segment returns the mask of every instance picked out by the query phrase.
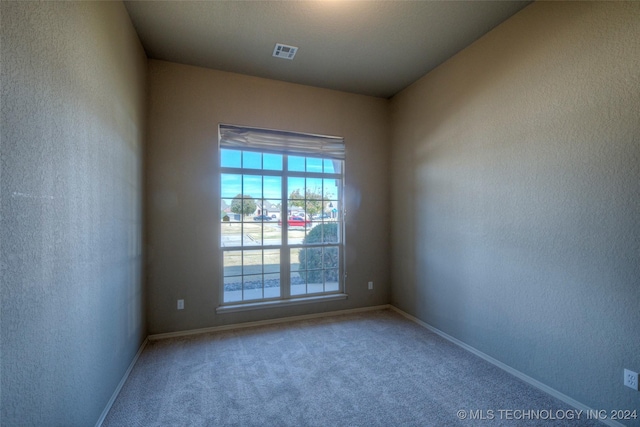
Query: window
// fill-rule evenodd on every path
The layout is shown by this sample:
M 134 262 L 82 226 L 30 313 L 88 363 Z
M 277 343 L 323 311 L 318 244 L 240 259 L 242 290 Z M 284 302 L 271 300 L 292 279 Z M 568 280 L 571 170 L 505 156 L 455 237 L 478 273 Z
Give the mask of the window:
M 341 138 L 220 125 L 221 214 L 220 219 L 222 266 L 222 306 L 254 306 L 258 303 L 300 302 L 319 297 L 344 296 L 343 240 L 343 224 L 344 144 Z

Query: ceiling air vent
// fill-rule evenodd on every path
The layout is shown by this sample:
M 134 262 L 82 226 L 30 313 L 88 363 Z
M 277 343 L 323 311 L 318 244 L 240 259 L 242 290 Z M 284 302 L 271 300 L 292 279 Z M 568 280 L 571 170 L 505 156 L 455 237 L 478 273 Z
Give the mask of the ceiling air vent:
M 274 57 L 292 60 L 294 57 L 298 49 L 298 47 L 291 46 L 278 43 L 274 47 L 273 55 Z

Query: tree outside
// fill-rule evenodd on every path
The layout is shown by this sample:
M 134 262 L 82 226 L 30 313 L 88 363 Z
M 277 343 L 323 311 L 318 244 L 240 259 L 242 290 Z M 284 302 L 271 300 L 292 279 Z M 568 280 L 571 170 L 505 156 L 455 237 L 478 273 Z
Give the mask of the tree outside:
M 307 188 L 305 194 L 301 194 L 300 189 L 297 189 L 289 194 L 289 207 L 297 207 L 302 209 L 309 215 L 315 215 L 323 212 L 324 209 L 321 191 Z
M 231 210 L 233 213 L 240 214 L 245 216 L 253 214 L 256 210 L 257 206 L 255 200 L 251 196 L 238 194 L 232 201 L 231 206 Z

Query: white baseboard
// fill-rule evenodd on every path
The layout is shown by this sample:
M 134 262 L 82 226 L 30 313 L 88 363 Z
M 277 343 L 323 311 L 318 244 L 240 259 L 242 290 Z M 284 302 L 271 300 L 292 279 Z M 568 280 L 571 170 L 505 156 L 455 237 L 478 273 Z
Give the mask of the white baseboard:
M 125 383 L 132 370 L 138 359 L 142 353 L 148 342 L 148 337 L 141 345 L 133 359 L 128 367 L 121 380 L 116 388 L 98 420 L 95 425 L 95 427 L 101 427 L 106 417 Z
M 211 327 L 150 335 L 148 336 L 148 340 L 153 341 L 170 338 L 199 334 L 223 331 L 260 326 L 310 319 L 350 314 L 369 311 L 389 309 L 391 306 L 387 304 L 383 305 L 343 310 L 302 315 L 279 318 L 250 322 Z
M 435 333 L 443 338 L 476 355 L 488 362 L 544 392 L 562 401 L 576 409 L 585 412 L 593 411 L 593 409 L 558 391 L 523 373 L 467 344 L 419 319 L 390 304 L 390 309 L 398 313 L 406 318 Z M 612 427 L 625 427 L 624 425 L 614 420 L 606 419 L 602 419 L 601 422 Z

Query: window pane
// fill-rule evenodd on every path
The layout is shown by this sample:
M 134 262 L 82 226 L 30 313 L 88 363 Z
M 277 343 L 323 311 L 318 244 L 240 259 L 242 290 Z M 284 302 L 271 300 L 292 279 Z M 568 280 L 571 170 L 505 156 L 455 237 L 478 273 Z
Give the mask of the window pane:
M 307 214 L 312 218 L 310 219 L 316 218 L 322 211 L 323 206 L 323 202 L 320 200 L 307 200 L 305 204 L 305 210 Z M 311 227 L 311 223 L 307 226 Z
M 339 210 L 338 202 L 336 201 L 327 201 L 329 202 L 325 202 L 325 212 L 326 214 L 324 218 L 325 221 L 337 221 Z
M 304 172 L 305 170 L 305 159 L 304 157 L 294 156 L 288 156 L 288 170 L 291 171 L 295 171 Z
M 307 172 L 312 172 L 321 173 L 323 164 L 322 159 L 318 158 L 307 157 L 306 160 L 306 164 Z
M 281 155 L 264 153 L 263 156 L 263 169 L 268 170 L 272 170 L 281 171 L 283 163 L 283 156 Z
M 306 269 L 307 269 L 311 275 L 312 270 L 314 273 L 318 273 L 320 272 L 315 270 L 322 270 L 322 256 L 323 248 L 319 247 L 314 248 L 307 248 L 304 256 L 306 264 Z M 313 274 L 309 278 L 310 282 L 312 280 L 321 282 L 320 274 Z M 304 264 L 303 261 L 301 258 L 301 263 Z
M 233 198 L 242 193 L 242 175 L 234 174 L 221 174 L 221 198 Z
M 242 224 L 238 222 L 224 222 L 224 220 L 221 224 L 221 246 L 224 247 L 242 246 Z
M 318 225 L 318 230 L 316 231 L 320 236 L 320 241 L 323 243 L 335 243 L 339 242 L 339 227 L 337 222 L 333 221 L 329 221 Z
M 339 289 L 339 269 L 333 269 L 331 270 L 325 270 L 325 277 L 324 290 L 325 292 L 338 291 Z
M 281 200 L 266 200 L 263 205 L 266 213 L 262 214 L 266 216 L 263 223 L 263 245 L 267 246 L 282 245 L 282 228 L 278 224 L 278 218 L 280 218 Z
M 223 274 L 225 277 L 238 276 L 242 275 L 242 251 L 223 251 Z
M 290 272 L 296 272 L 300 270 L 306 270 L 306 248 L 294 248 L 290 250 Z
M 306 183 L 306 195 L 307 199 L 320 200 L 324 197 L 322 197 L 323 186 L 322 179 L 318 178 L 307 178 Z
M 244 228 L 244 236 L 247 241 L 243 244 L 246 246 L 253 246 L 262 245 L 263 239 L 263 223 L 252 218 L 250 222 L 245 223 Z
M 289 215 L 292 215 L 294 210 L 304 209 L 305 189 L 305 179 L 297 177 L 289 177 L 287 184 L 287 193 L 289 200 L 288 204 L 289 206 Z
M 264 200 L 263 205 L 263 214 L 270 219 L 271 223 L 275 222 L 280 216 L 281 211 L 282 207 L 282 201 L 279 199 L 272 199 L 268 200 Z
M 287 221 L 288 225 L 288 244 L 301 244 L 305 235 L 305 222 L 304 217 L 297 214 L 289 217 Z
M 323 161 L 324 169 L 324 173 L 342 173 L 342 163 L 344 163 L 340 160 L 324 159 Z
M 291 272 L 291 278 L 290 295 L 299 295 L 306 294 L 306 274 L 303 270 L 298 272 Z
M 243 292 L 244 300 L 261 299 L 263 298 L 263 290 L 262 275 L 250 275 L 243 277 Z
M 274 250 L 264 250 L 264 265 L 263 269 L 264 273 L 280 273 L 280 252 L 279 248 Z
M 310 280 L 307 284 L 307 293 L 309 294 L 316 293 L 320 293 L 324 291 L 324 286 L 322 282 L 310 282 Z
M 243 175 L 244 196 L 249 199 L 254 199 L 253 201 L 255 204 L 255 199 L 262 199 L 262 176 L 256 175 Z
M 231 218 L 233 217 L 229 215 L 231 213 L 231 209 L 232 199 L 221 199 L 221 220 L 226 221 L 231 221 L 235 218 Z M 226 220 L 225 218 L 226 215 Z
M 224 292 L 223 299 L 225 303 L 241 301 L 242 299 L 242 277 L 241 276 L 237 277 L 224 277 Z
M 244 275 L 253 274 L 261 274 L 263 270 L 262 259 L 262 250 L 247 250 L 243 252 L 243 263 L 242 270 Z
M 244 151 L 243 154 L 243 162 L 242 167 L 246 169 L 262 169 L 262 154 L 260 153 Z
M 339 265 L 339 255 L 337 247 L 328 247 L 324 248 L 323 257 L 323 269 L 337 269 Z
M 304 229 L 294 228 L 295 229 L 289 228 L 288 239 L 288 243 L 292 245 L 296 245 L 301 244 L 305 234 Z
M 275 298 L 281 296 L 280 275 L 279 273 L 274 273 L 270 274 L 264 274 L 264 298 Z
M 221 149 L 221 155 L 220 162 L 222 167 L 230 167 L 241 168 L 241 151 L 225 149 Z
M 338 200 L 340 180 L 334 179 L 323 179 L 323 199 L 328 200 Z
M 315 233 L 310 235 L 310 234 L 313 229 L 315 225 L 312 221 L 308 220 L 306 220 L 310 222 L 305 223 L 304 234 L 303 234 L 301 243 L 303 244 L 307 244 L 314 243 L 314 240 L 318 240 L 314 235 Z
M 264 176 L 264 186 L 263 197 L 271 199 L 280 199 L 282 190 L 282 178 L 280 177 Z
M 278 246 L 282 244 L 282 229 L 275 220 L 270 223 L 266 224 L 264 228 L 263 243 L 264 246 Z

